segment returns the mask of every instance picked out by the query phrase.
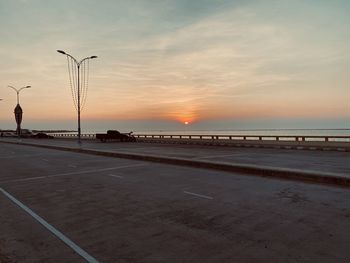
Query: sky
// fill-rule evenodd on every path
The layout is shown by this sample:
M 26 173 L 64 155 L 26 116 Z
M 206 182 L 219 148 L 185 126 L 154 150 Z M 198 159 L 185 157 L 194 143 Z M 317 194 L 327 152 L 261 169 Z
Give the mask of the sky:
M 123 130 L 195 129 L 296 128 L 350 128 L 350 0 L 180 0 L 0 0 L 0 99 L 0 128 L 15 128 L 13 110 L 16 104 L 16 93 L 7 86 L 21 87 L 31 85 L 31 89 L 22 90 L 19 101 L 24 111 L 23 126 L 33 129 L 76 129 L 76 113 L 71 96 L 66 58 L 55 50 L 61 49 L 79 59 L 93 55 L 99 56 L 90 62 L 90 77 L 86 106 L 82 112 L 82 130 L 104 129 L 111 127 Z

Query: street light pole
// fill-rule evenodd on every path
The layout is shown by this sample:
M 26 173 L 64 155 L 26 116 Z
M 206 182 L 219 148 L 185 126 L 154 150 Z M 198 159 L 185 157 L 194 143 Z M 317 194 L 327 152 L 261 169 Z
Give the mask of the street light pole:
M 77 68 L 77 103 L 76 107 L 77 106 L 78 124 L 78 143 L 80 146 L 81 142 L 81 90 L 80 71 L 80 67 L 85 60 L 97 58 L 97 56 L 90 56 L 83 59 L 79 61 L 71 55 L 61 50 L 57 50 L 57 52 L 67 56 L 67 57 L 71 58 L 74 62 Z M 73 80 L 74 82 L 74 78 L 73 76 Z M 74 97 L 73 95 L 73 99 L 74 101 Z
M 0 136 L 3 137 L 3 133 L 2 131 Z M 0 99 L 1 102 L 3 99 Z
M 20 91 L 24 89 L 31 88 L 31 86 L 26 86 L 19 89 L 16 89 L 16 88 L 12 86 L 7 86 L 12 89 L 16 92 L 17 96 L 17 104 L 14 110 L 15 117 L 17 125 L 17 133 L 19 138 L 21 134 L 21 125 L 23 113 L 23 111 L 19 103 L 19 95 Z
M 81 116 L 80 99 L 80 63 L 78 63 L 77 65 L 78 73 L 77 71 L 78 79 L 77 77 L 78 89 L 78 103 L 77 107 L 78 115 L 78 143 L 80 146 L 81 142 Z

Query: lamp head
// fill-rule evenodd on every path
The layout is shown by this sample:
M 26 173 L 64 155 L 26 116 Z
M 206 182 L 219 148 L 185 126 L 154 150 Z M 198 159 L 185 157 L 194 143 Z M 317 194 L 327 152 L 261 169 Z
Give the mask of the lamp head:
M 91 56 L 90 59 L 99 58 L 96 56 Z
M 65 55 L 67 54 L 65 52 L 61 50 L 57 50 L 57 52 Z
M 27 86 L 24 88 L 31 88 L 31 86 Z

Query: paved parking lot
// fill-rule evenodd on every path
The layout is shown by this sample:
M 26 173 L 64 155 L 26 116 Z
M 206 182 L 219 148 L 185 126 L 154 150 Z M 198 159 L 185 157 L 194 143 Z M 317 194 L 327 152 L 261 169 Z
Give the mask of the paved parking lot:
M 346 230 L 350 229 L 350 193 L 349 189 L 262 178 L 222 172 L 74 153 L 18 145 L 0 144 L 0 223 L 0 262 L 219 262 L 350 262 L 350 237 Z M 54 230 L 42 224 L 41 219 Z M 70 246 L 63 241 L 75 244 Z

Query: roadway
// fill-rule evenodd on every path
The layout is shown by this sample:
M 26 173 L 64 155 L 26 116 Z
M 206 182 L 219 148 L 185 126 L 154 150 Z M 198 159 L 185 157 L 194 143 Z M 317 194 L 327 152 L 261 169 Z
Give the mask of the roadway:
M 80 253 L 93 260 L 100 262 L 348 262 L 350 258 L 348 229 L 350 229 L 350 189 L 263 178 L 216 171 L 98 156 L 18 145 L 0 144 L 0 262 L 85 262 Z M 71 247 L 62 242 L 63 237 L 75 244 Z M 38 216 L 45 221 L 46 227 L 38 223 Z M 60 233 L 54 234 L 48 230 L 48 226 Z
M 71 148 L 77 148 L 97 150 L 108 152 L 121 153 L 140 154 L 167 157 L 171 157 L 210 162 L 215 162 L 231 164 L 260 165 L 273 168 L 279 168 L 296 169 L 313 172 L 330 173 L 345 177 L 350 177 L 350 152 L 309 150 L 277 149 L 236 147 L 193 145 L 171 144 L 149 143 L 126 143 L 114 142 L 104 143 L 94 140 L 84 140 L 82 146 L 78 146 L 76 140 L 68 139 L 39 140 L 37 139 L 22 139 L 22 143 L 28 143 L 46 145 L 52 145 Z M 8 141 L 17 142 L 19 139 L 2 138 L 0 141 Z

